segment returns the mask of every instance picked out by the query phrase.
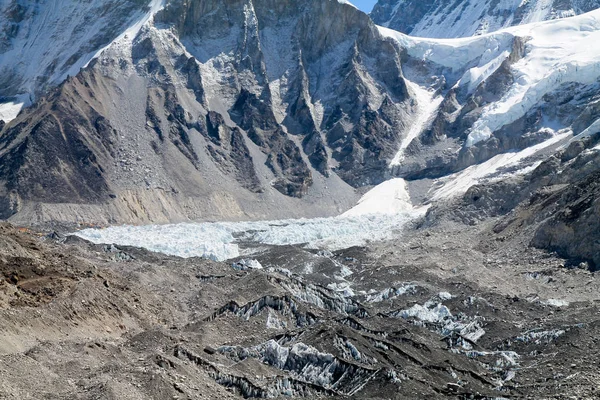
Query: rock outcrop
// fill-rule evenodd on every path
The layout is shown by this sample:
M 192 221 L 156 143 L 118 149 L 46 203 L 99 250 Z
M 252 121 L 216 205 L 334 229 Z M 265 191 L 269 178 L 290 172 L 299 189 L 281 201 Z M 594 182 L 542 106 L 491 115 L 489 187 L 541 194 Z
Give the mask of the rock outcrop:
M 209 1 L 187 2 L 172 0 L 144 20 L 137 30 L 119 37 L 74 78 L 67 80 L 3 129 L 3 166 L 4 219 L 23 212 L 40 220 L 59 218 L 56 204 L 81 204 L 103 210 L 102 222 L 161 221 L 218 217 L 223 218 L 274 217 L 302 204 L 298 216 L 313 208 L 313 215 L 334 214 L 354 203 L 354 187 L 381 183 L 387 175 L 387 160 L 393 157 L 411 109 L 408 102 L 410 96 L 402 76 L 400 46 L 381 35 L 368 16 L 353 7 L 334 1 Z M 76 219 L 92 219 L 89 211 L 81 211 Z M 274 210 L 263 202 L 279 203 Z

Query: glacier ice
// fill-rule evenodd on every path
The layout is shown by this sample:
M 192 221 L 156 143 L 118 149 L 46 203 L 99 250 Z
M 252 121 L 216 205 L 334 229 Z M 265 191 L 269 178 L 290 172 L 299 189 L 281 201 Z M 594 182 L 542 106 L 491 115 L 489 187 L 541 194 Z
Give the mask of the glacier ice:
M 233 263 L 232 266 L 235 269 L 243 271 L 251 269 L 263 269 L 263 268 L 259 261 L 258 261 L 254 259 L 243 259 L 241 260 Z
M 379 27 L 380 33 L 399 42 L 411 57 L 435 63 L 455 71 L 465 71 L 457 85 L 472 93 L 479 84 L 491 76 L 511 54 L 514 38 L 520 38 L 527 44 L 522 58 L 511 65 L 511 72 L 515 78 L 514 82 L 499 101 L 493 102 L 485 106 L 481 115 L 474 123 L 464 146 L 470 147 L 490 138 L 493 133 L 522 117 L 537 104 L 543 101 L 544 96 L 557 90 L 565 83 L 595 84 L 600 73 L 600 48 L 598 40 L 600 36 L 600 10 L 565 19 L 534 23 L 504 29 L 500 31 L 475 37 L 452 39 L 432 39 L 408 36 L 386 28 Z M 417 100 L 426 100 L 417 96 Z
M 438 304 L 432 307 L 424 306 L 416 304 L 409 309 L 400 311 L 399 316 L 405 319 L 414 318 L 418 319 L 425 322 L 440 322 L 452 317 L 450 310 L 445 306 L 441 304 Z
M 75 233 L 75 235 L 97 244 L 110 244 L 140 247 L 153 251 L 186 258 L 193 257 L 203 257 L 218 261 L 230 259 L 240 256 L 240 244 L 245 242 L 275 245 L 290 245 L 303 244 L 314 249 L 337 250 L 354 246 L 365 245 L 368 241 L 384 240 L 390 238 L 407 223 L 422 215 L 424 210 L 410 210 L 392 215 L 375 214 L 345 217 L 247 222 L 188 223 L 164 225 L 132 226 L 115 226 L 102 229 L 86 229 Z
M 408 293 L 414 293 L 417 288 L 417 286 L 413 284 L 407 284 L 401 286 L 397 288 L 389 288 L 382 291 L 373 293 L 366 296 L 366 302 L 373 303 L 383 302 L 383 301 L 407 294 Z

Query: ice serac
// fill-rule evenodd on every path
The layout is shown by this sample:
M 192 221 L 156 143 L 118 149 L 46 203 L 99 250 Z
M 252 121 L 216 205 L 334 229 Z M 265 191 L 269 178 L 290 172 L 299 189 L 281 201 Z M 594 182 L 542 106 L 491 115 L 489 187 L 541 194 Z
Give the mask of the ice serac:
M 447 38 L 466 37 L 493 32 L 506 27 L 569 17 L 588 12 L 600 7 L 600 1 L 596 0 L 483 0 L 479 1 L 457 0 L 379 0 L 370 15 L 377 24 L 414 36 L 440 38 Z
M 587 130 L 594 130 L 598 115 L 595 103 L 600 73 L 600 48 L 595 44 L 600 31 L 600 9 L 579 16 L 512 27 L 496 32 L 475 37 L 454 39 L 427 39 L 408 36 L 381 26 L 381 33 L 396 39 L 406 49 L 407 57 L 403 65 L 403 71 L 411 86 L 418 85 L 421 98 L 431 98 L 431 104 L 439 104 L 438 108 L 418 107 L 417 130 L 411 131 L 407 138 L 415 137 L 410 143 L 403 143 L 400 151 L 391 164 L 393 175 L 411 180 L 423 178 L 440 178 L 477 164 L 489 161 L 502 154 L 517 153 L 559 138 L 565 139 L 568 133 L 577 135 Z
M 3 129 L 0 156 L 2 160 L 2 217 L 20 215 L 29 220 L 70 219 L 103 222 L 162 222 L 205 218 L 274 218 L 334 214 L 355 204 L 354 187 L 381 183 L 388 176 L 387 162 L 395 153 L 412 110 L 401 67 L 402 50 L 396 42 L 382 36 L 368 16 L 350 5 L 336 1 L 263 0 L 217 1 L 172 1 L 145 3 L 140 12 L 132 6 L 131 17 L 116 19 L 125 26 L 97 39 L 90 30 L 88 46 L 69 71 L 92 59 L 85 69 L 67 80 L 67 69 L 58 74 L 40 73 L 36 76 L 53 77 L 36 87 L 36 79 L 25 79 L 37 94 L 64 76 L 66 80 Z M 36 23 L 41 35 L 27 39 L 39 47 L 41 38 L 56 35 L 52 28 L 67 20 L 85 24 L 79 5 L 44 15 L 47 23 Z M 66 45 L 59 41 L 52 48 L 63 55 Z

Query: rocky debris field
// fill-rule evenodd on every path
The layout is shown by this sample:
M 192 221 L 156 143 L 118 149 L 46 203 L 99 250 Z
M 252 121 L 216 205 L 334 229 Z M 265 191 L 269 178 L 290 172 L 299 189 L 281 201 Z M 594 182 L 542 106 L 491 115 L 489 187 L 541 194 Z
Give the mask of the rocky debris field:
M 545 399 L 596 398 L 598 394 L 599 289 L 595 274 L 588 270 L 567 268 L 559 257 L 514 243 L 486 233 L 494 225 L 490 222 L 474 226 L 450 222 L 416 231 L 406 241 L 382 243 L 335 252 L 308 250 L 298 246 L 264 246 L 244 249 L 249 256 L 221 263 L 196 258 L 183 259 L 126 247 L 94 245 L 77 238 L 1 225 L 0 239 L 0 399 L 152 399 L 305 398 L 402 399 L 410 398 Z

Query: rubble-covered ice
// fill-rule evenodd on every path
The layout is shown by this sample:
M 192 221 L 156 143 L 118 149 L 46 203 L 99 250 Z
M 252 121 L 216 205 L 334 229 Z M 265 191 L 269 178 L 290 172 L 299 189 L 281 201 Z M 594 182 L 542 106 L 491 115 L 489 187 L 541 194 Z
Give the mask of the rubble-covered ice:
M 372 293 L 367 295 L 365 301 L 371 303 L 376 303 L 395 298 L 403 295 L 408 293 L 412 293 L 416 290 L 417 286 L 413 284 L 406 284 L 396 288 L 390 288 L 383 290 L 379 292 Z
M 232 266 L 235 269 L 243 271 L 251 269 L 263 269 L 262 265 L 257 260 L 253 259 L 243 259 L 241 260 L 233 263 Z
M 537 329 L 539 330 L 534 330 L 528 331 L 517 337 L 516 340 L 525 343 L 534 343 L 539 345 L 543 343 L 547 344 L 557 339 L 566 333 L 566 331 L 562 329 L 546 330 Z
M 451 340 L 453 336 L 457 336 L 456 343 L 463 349 L 472 350 L 472 344 L 476 342 L 487 333 L 482 326 L 482 317 L 476 317 L 471 318 L 461 314 L 453 315 L 448 307 L 439 302 L 451 299 L 452 295 L 446 292 L 441 292 L 422 305 L 416 304 L 407 309 L 397 311 L 391 314 L 392 316 L 410 320 L 415 324 L 421 326 L 429 326 L 435 331 L 447 337 Z
M 266 364 L 288 373 L 295 379 L 325 388 L 335 390 L 341 394 L 352 395 L 362 388 L 367 381 L 377 374 L 378 370 L 360 366 L 337 357 L 330 353 L 323 352 L 314 347 L 301 342 L 295 343 L 288 347 L 280 344 L 273 339 L 265 343 L 252 347 L 247 348 L 238 346 L 223 346 L 219 348 L 219 352 L 228 356 L 236 361 L 242 361 L 248 358 L 255 358 Z M 362 358 L 360 352 L 351 343 L 347 342 L 349 353 L 354 360 Z
M 338 293 L 344 297 L 347 298 L 356 296 L 355 295 L 355 293 L 348 282 L 345 282 L 341 283 L 331 283 L 327 285 L 327 288 L 333 291 Z

